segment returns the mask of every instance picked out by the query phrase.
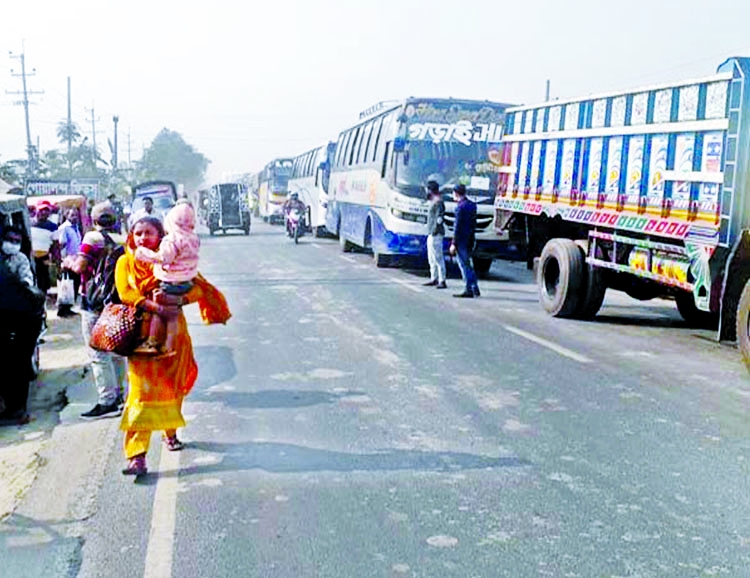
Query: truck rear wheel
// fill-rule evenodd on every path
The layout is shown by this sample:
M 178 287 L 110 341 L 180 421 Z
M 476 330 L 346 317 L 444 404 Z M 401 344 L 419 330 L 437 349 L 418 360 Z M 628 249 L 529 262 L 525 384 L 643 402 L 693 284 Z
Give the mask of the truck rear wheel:
M 680 314 L 688 325 L 695 328 L 712 329 L 716 327 L 718 322 L 718 316 L 713 313 L 703 311 L 697 308 L 692 292 L 680 291 L 675 295 L 675 301 Z M 739 309 L 742 307 L 742 301 L 740 301 Z M 739 328 L 739 317 L 737 321 Z M 748 290 L 746 285 L 745 290 Z M 745 291 L 743 289 L 743 296 Z
M 568 239 L 552 239 L 545 245 L 540 258 L 539 271 L 537 279 L 540 301 L 544 310 L 554 317 L 574 317 L 578 309 L 584 278 L 585 262 L 580 248 L 572 241 Z
M 590 320 L 594 318 L 601 308 L 607 288 L 602 270 L 596 267 L 584 264 L 585 279 L 582 285 L 579 305 L 575 317 L 584 320 Z
M 737 340 L 743 362 L 750 372 L 750 279 L 745 285 L 740 297 L 737 309 L 736 318 L 736 324 Z

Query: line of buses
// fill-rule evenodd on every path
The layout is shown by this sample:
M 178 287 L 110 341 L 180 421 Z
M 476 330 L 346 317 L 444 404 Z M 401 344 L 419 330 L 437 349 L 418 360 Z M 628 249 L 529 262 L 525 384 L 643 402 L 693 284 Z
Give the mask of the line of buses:
M 428 180 L 437 180 L 447 200 L 454 185 L 461 183 L 478 206 L 475 265 L 480 274 L 488 270 L 494 258 L 523 259 L 535 268 L 541 306 L 554 317 L 593 318 L 601 308 L 606 289 L 616 289 L 642 300 L 669 295 L 688 324 L 717 328 L 720 340 L 737 339 L 746 365 L 750 363 L 750 58 L 730 58 L 720 65 L 716 73 L 707 77 L 514 108 L 500 103 L 450 99 L 410 99 L 381 103 L 362 113 L 358 123 L 342 131 L 336 140 L 294 158 L 273 160 L 257 177 L 258 210 L 264 218 L 275 219 L 287 192 L 296 190 L 311 209 L 311 225 L 318 231 L 337 235 L 343 252 L 357 248 L 372 252 L 376 265 L 385 266 L 399 256 L 424 254 L 427 210 L 424 188 Z M 447 244 L 453 232 L 454 204 L 446 202 Z
M 508 250 L 507 240 L 493 228 L 495 194 L 501 169 L 504 104 L 485 101 L 410 98 L 403 101 L 380 103 L 361 113 L 358 123 L 342 131 L 335 142 L 329 142 L 292 158 L 278 158 L 268 163 L 260 173 L 247 177 L 246 184 L 256 215 L 269 222 L 283 222 L 281 208 L 289 192 L 296 192 L 310 209 L 310 225 L 316 235 L 332 235 L 338 237 L 343 252 L 358 249 L 372 252 L 376 265 L 382 267 L 395 262 L 399 256 L 424 256 L 427 214 L 425 187 L 427 180 L 437 180 L 446 198 L 447 245 L 452 235 L 454 205 L 450 194 L 455 184 L 464 184 L 471 199 L 478 205 L 475 265 L 480 273 L 488 271 L 492 261 Z

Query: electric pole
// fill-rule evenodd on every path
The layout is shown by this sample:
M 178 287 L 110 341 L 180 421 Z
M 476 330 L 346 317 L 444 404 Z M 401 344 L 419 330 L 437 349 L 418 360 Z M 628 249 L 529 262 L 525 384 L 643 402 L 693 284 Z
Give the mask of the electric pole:
M 67 151 L 69 180 L 72 180 L 72 133 L 73 131 L 71 107 L 71 79 L 68 75 L 67 80 Z
M 112 163 L 112 167 L 113 173 L 117 173 L 118 163 L 118 128 L 119 116 L 113 116 L 114 130 L 114 141 Z
M 548 102 L 550 99 L 551 83 L 550 79 L 546 80 L 545 97 L 545 102 Z
M 11 76 L 21 78 L 22 80 L 22 91 L 5 91 L 11 95 L 22 96 L 22 100 L 13 104 L 24 105 L 27 147 L 28 167 L 28 175 L 33 176 L 36 171 L 36 156 L 31 136 L 29 113 L 29 96 L 39 94 L 43 94 L 43 91 L 38 91 L 28 90 L 27 83 L 27 77 L 34 76 L 36 72 L 34 68 L 30 73 L 26 73 L 25 50 L 23 47 L 22 52 L 17 55 L 10 52 L 10 57 L 20 61 L 21 65 L 21 72 L 17 73 L 11 70 Z
M 98 154 L 96 142 L 96 121 L 98 120 L 95 116 L 95 110 L 92 102 L 92 108 L 86 110 L 90 113 L 90 118 L 92 137 L 92 164 L 95 170 L 96 169 L 97 163 L 97 158 Z

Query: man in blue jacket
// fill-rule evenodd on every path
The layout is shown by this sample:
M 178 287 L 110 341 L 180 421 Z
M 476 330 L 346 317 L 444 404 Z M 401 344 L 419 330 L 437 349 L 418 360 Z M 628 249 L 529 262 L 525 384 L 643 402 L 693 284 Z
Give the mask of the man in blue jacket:
M 454 185 L 453 196 L 457 204 L 455 211 L 454 237 L 450 250 L 451 255 L 456 256 L 466 288 L 464 292 L 453 296 L 459 298 L 472 298 L 480 296 L 477 278 L 471 263 L 471 256 L 475 242 L 476 204 L 466 197 L 466 189 L 463 184 Z

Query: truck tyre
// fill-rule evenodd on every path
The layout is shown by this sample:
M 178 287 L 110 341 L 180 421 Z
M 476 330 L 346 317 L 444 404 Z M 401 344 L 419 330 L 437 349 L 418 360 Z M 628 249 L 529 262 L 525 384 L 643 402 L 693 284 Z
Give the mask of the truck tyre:
M 585 278 L 582 286 L 579 305 L 575 317 L 584 320 L 590 320 L 594 318 L 601 308 L 605 295 L 607 287 L 605 283 L 603 273 L 601 269 L 588 265 L 584 265 Z
M 493 259 L 489 258 L 473 258 L 473 262 L 475 271 L 477 275 L 481 278 L 487 278 L 492 265 Z
M 736 318 L 736 326 L 737 340 L 742 359 L 749 372 L 750 370 L 750 280 L 747 281 L 741 294 L 737 309 Z
M 585 273 L 585 262 L 580 248 L 570 239 L 551 239 L 545 246 L 540 257 L 539 272 L 537 279 L 540 301 L 544 310 L 554 317 L 573 317 L 578 310 Z
M 697 308 L 692 293 L 685 291 L 679 291 L 675 296 L 675 300 L 679 313 L 687 324 L 693 328 L 710 329 L 716 328 L 718 321 L 718 316 L 713 313 L 703 311 Z M 743 306 L 741 300 L 738 310 Z M 739 328 L 739 317 L 737 321 Z

